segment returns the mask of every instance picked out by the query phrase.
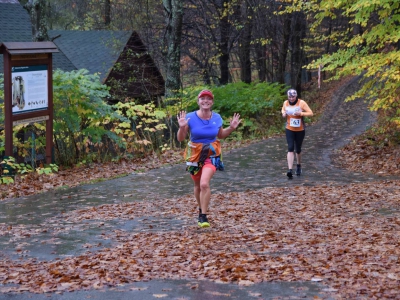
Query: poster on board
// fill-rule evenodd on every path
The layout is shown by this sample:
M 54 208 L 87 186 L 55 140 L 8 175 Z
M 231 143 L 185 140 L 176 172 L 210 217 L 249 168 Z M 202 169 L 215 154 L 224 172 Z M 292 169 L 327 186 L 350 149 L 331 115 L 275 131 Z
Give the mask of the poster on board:
M 48 65 L 36 65 L 34 66 L 13 66 L 11 71 L 12 91 L 12 113 L 15 114 L 30 112 L 38 110 L 47 109 L 48 107 Z

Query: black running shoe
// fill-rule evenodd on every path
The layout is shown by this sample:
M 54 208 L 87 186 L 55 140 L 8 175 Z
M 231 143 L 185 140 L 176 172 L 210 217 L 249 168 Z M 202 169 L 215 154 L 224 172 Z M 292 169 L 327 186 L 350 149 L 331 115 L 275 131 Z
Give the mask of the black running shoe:
M 206 214 L 201 214 L 199 218 L 198 225 L 203 228 L 210 227 L 210 225 L 207 218 Z
M 293 177 L 293 174 L 291 168 L 287 173 L 287 177 L 290 179 L 294 178 Z
M 200 225 L 200 217 L 202 213 L 201 208 L 199 208 L 199 212 L 198 221 L 199 227 Z
M 300 176 L 302 173 L 301 165 L 297 164 L 296 173 L 294 173 L 298 176 Z

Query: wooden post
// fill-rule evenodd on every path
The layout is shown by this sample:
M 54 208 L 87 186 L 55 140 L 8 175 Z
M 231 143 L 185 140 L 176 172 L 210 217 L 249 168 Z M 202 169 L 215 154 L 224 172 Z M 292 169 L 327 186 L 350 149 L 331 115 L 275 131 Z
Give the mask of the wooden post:
M 50 52 L 49 56 L 49 60 L 48 69 L 52 76 L 48 76 L 48 90 L 51 91 L 51 96 L 49 92 L 48 112 L 49 118 L 46 122 L 46 162 L 51 164 L 52 160 L 53 138 L 53 87 L 52 82 L 53 84 L 52 75 L 52 55 Z M 48 147 L 47 146 L 47 145 L 52 145 Z M 50 100 L 51 97 L 51 101 Z
M 10 55 L 7 51 L 3 54 L 4 60 L 4 100 L 4 104 L 5 120 L 7 120 L 7 116 L 12 116 L 12 106 L 11 101 L 5 99 L 11 99 L 12 87 L 11 79 L 11 75 L 6 77 L 6 74 L 11 74 L 11 60 Z M 5 156 L 13 156 L 13 144 L 12 135 L 13 129 L 12 122 L 5 121 Z

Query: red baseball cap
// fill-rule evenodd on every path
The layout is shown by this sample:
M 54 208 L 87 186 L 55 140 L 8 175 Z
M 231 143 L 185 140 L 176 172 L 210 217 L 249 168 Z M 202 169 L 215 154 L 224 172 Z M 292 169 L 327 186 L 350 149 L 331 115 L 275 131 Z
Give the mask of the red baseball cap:
M 211 91 L 209 90 L 203 90 L 198 94 L 198 98 L 208 95 L 209 96 L 213 99 L 214 99 L 214 97 Z

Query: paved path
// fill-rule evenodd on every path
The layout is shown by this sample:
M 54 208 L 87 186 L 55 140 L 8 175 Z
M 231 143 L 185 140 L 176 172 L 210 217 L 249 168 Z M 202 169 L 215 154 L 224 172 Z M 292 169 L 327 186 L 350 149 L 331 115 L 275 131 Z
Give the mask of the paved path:
M 353 80 L 347 84 L 335 95 L 326 112 L 317 124 L 308 127 L 303 149 L 303 175 L 288 181 L 286 175 L 286 142 L 284 137 L 272 138 L 241 149 L 233 150 L 223 156 L 227 171 L 217 173 L 212 182 L 212 193 L 252 190 L 267 187 L 286 186 L 290 188 L 299 185 L 334 185 L 373 180 L 379 177 L 370 174 L 356 173 L 336 168 L 329 159 L 332 150 L 347 143 L 351 137 L 364 131 L 374 120 L 373 115 L 366 110 L 366 106 L 361 100 L 343 104 L 343 99 L 357 87 L 357 81 Z M 150 171 L 143 174 L 133 174 L 125 177 L 96 184 L 87 185 L 60 191 L 55 191 L 19 199 L 11 199 L 0 203 L 0 223 L 15 226 L 27 226 L 39 229 L 46 227 L 44 218 L 50 218 L 69 211 L 95 205 L 115 203 L 123 201 L 150 201 L 190 194 L 192 190 L 192 184 L 183 164 Z M 90 291 L 48 295 L 42 295 L 26 293 L 18 295 L 0 294 L 0 299 L 50 299 L 81 299 L 85 298 L 96 299 L 154 299 L 153 294 L 163 294 L 163 290 L 168 290 L 169 299 L 228 299 L 245 299 L 252 290 L 260 291 L 270 299 L 276 296 L 286 297 L 295 296 L 311 299 L 319 294 L 323 286 L 313 283 L 265 283 L 246 288 L 231 284 L 220 285 L 209 282 L 197 282 L 199 288 L 195 290 L 189 288 L 193 281 L 154 281 L 144 283 L 136 283 L 135 287 L 146 286 L 145 292 L 137 294 L 139 289 L 130 290 L 125 288 L 102 291 Z M 99 229 L 84 224 L 83 229 L 72 232 L 68 236 L 49 231 L 34 237 L 24 238 L 0 234 L 0 244 L 1 254 L 17 258 L 35 257 L 40 260 L 50 260 L 55 258 L 81 254 L 87 250 L 81 246 L 87 243 L 95 244 L 98 238 L 104 248 L 111 246 L 99 238 Z M 111 226 L 133 230 L 137 224 L 133 222 L 116 222 Z M 170 221 L 169 230 L 179 227 L 179 223 Z M 15 251 L 15 246 L 24 242 L 23 251 Z M 58 224 L 63 227 L 69 224 Z M 211 289 L 214 293 L 208 293 Z

